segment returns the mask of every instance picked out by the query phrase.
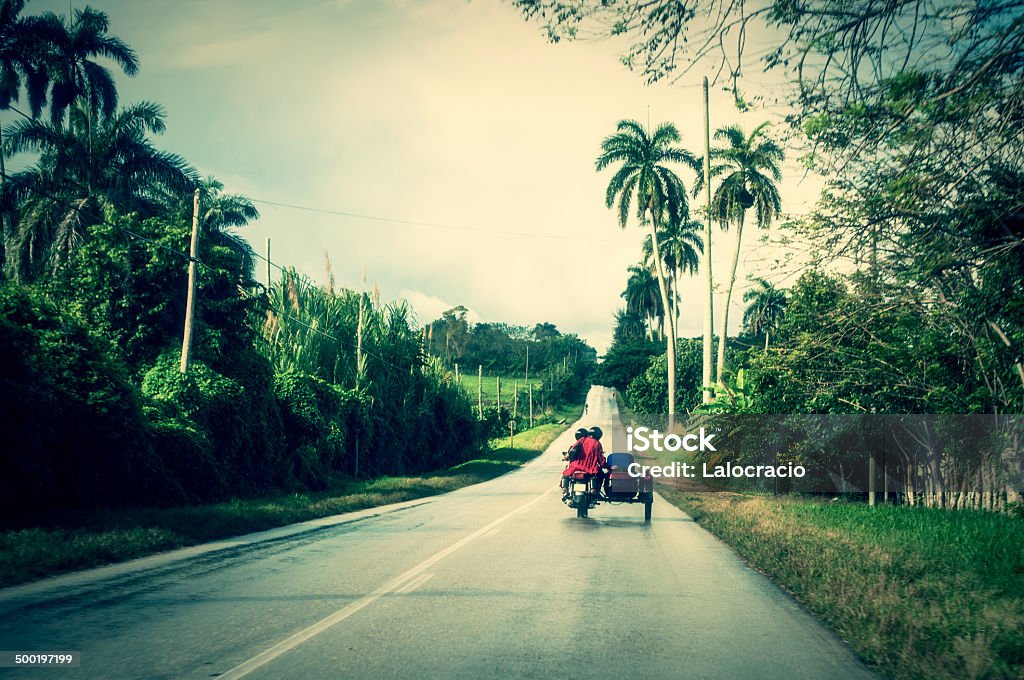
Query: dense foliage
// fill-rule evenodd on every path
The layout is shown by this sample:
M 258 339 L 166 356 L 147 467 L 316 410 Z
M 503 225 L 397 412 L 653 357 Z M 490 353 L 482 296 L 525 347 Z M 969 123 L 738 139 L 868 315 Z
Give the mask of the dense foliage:
M 24 16 L 25 2 L 4 0 L 0 9 L 0 110 L 27 98 L 30 114 L 4 127 L 1 159 L 24 153 L 35 161 L 9 176 L 0 162 L 0 266 L 0 340 L 5 446 L 0 457 L 0 518 L 12 526 L 74 510 L 201 502 L 287 490 L 320 490 L 337 477 L 414 473 L 463 463 L 485 443 L 490 424 L 477 418 L 472 400 L 440 362 L 424 350 L 427 332 L 415 326 L 404 303 L 382 304 L 374 297 L 349 291 L 320 286 L 289 270 L 268 291 L 253 281 L 254 252 L 237 230 L 260 216 L 248 198 L 227 192 L 215 177 L 202 178 L 184 159 L 152 144 L 167 124 L 159 104 L 120 104 L 112 74 L 97 58 L 110 59 L 130 77 L 138 71 L 138 59 L 130 47 L 110 33 L 106 15 L 87 7 L 66 18 L 51 14 Z M 531 346 L 537 374 L 591 350 L 580 340 L 541 323 L 518 347 Z M 192 360 L 186 373 L 179 367 L 194 192 L 198 195 L 197 309 L 193 329 Z M 492 354 L 513 365 L 515 354 L 493 339 L 512 339 L 508 327 L 479 325 L 469 333 L 468 357 L 481 363 Z

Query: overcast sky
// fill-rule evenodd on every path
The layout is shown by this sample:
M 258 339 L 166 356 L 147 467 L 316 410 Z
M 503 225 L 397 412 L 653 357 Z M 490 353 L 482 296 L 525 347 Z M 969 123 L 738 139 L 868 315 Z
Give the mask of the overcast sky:
M 614 311 L 621 306 L 627 266 L 639 260 L 642 231 L 634 224 L 624 233 L 602 201 L 609 175 L 593 171 L 601 140 L 623 118 L 677 123 L 688 149 L 702 154 L 700 73 L 673 85 L 647 86 L 618 62 L 619 45 L 611 42 L 547 44 L 538 25 L 525 23 L 513 8 L 495 1 L 357 0 L 178 0 L 174 2 L 97 0 L 90 4 L 110 14 L 113 32 L 136 49 L 143 65 L 138 77 L 122 80 L 121 101 L 156 100 L 168 111 L 168 129 L 156 145 L 183 155 L 203 173 L 216 175 L 230 190 L 261 200 L 435 225 L 403 224 L 290 209 L 259 203 L 262 219 L 242 231 L 259 251 L 272 239 L 272 259 L 323 280 L 323 249 L 328 250 L 339 285 L 357 286 L 363 266 L 386 299 L 407 298 L 424 324 L 451 306 L 466 305 L 477 320 L 530 324 L 546 320 L 582 336 L 603 352 L 610 343 Z M 748 130 L 785 112 L 777 106 L 739 115 L 726 92 L 712 91 L 712 126 L 738 122 Z M 786 212 L 803 211 L 818 193 L 818 180 L 803 180 L 794 155 L 788 158 L 782 192 Z M 779 254 L 758 244 L 756 232 L 747 231 L 738 286 L 751 274 L 772 276 L 768 266 Z M 701 333 L 703 282 L 695 278 L 683 284 L 682 336 Z M 734 238 L 716 230 L 713 250 L 716 280 L 724 282 Z M 27 11 L 68 11 L 68 3 L 35 0 Z M 680 170 L 688 186 L 693 177 Z

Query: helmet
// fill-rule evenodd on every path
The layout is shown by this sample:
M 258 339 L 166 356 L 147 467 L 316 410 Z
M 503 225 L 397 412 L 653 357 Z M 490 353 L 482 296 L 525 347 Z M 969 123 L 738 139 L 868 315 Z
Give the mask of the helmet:
M 597 440 L 600 440 L 603 434 L 602 430 L 599 427 L 595 426 L 590 429 L 589 435 Z
M 589 431 L 585 428 L 579 428 L 575 433 L 575 437 L 577 440 L 585 437 L 589 436 Z

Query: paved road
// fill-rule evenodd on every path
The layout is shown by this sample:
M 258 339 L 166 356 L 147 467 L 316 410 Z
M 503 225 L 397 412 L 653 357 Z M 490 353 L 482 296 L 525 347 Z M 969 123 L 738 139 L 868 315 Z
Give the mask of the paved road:
M 339 517 L 0 592 L 0 650 L 81 650 L 79 669 L 0 669 L 0 678 L 377 678 L 871 678 L 841 642 L 762 576 L 746 567 L 731 550 L 658 497 L 651 526 L 643 526 L 641 505 L 598 506 L 585 521 L 560 503 L 556 483 L 570 436 L 567 431 L 538 460 L 505 477 L 439 497 Z M 602 425 L 616 449 L 624 449 L 624 435 L 610 390 L 594 387 L 589 394 L 584 425 Z

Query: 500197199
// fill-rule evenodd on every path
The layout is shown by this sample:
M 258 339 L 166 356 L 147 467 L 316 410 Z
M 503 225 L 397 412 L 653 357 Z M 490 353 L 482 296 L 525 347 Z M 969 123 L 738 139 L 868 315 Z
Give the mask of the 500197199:
M 80 652 L 74 651 L 0 651 L 0 668 L 23 667 L 54 667 L 58 666 L 75 667 L 80 666 Z

